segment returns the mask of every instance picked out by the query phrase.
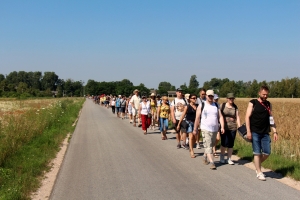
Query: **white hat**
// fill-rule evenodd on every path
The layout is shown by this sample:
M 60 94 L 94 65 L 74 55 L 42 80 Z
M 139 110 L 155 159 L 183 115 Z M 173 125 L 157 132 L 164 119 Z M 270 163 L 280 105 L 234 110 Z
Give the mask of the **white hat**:
M 212 90 L 207 90 L 206 95 L 210 95 L 214 96 L 214 91 Z
M 152 92 L 150 96 L 155 96 L 154 92 L 153 94 Z

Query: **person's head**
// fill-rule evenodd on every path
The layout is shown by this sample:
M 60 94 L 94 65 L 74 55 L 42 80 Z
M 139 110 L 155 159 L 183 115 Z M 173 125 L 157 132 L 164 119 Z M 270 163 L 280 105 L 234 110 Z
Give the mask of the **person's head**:
M 168 97 L 167 96 L 163 96 L 162 98 L 162 102 L 166 104 L 168 104 Z
M 147 98 L 145 94 L 143 94 L 142 97 L 142 101 L 147 101 Z
M 195 104 L 197 99 L 197 95 L 195 94 L 190 94 L 189 96 L 189 100 L 191 104 Z
M 207 90 L 206 93 L 206 101 L 211 102 L 213 102 L 214 96 L 214 91 L 212 90 Z
M 199 93 L 200 97 L 200 99 L 205 100 L 206 98 L 206 89 L 202 88 L 201 88 Z
M 158 93 L 156 97 L 159 101 L 161 99 L 161 95 L 159 94 Z
M 214 102 L 218 102 L 219 98 L 220 97 L 216 94 L 214 94 Z
M 262 101 L 266 101 L 268 97 L 269 92 L 269 88 L 267 86 L 263 85 L 264 86 L 261 86 L 258 95 L 259 93 L 259 97 Z
M 151 93 L 150 98 L 152 99 L 156 99 L 156 97 L 154 93 Z
M 176 93 L 177 98 L 180 98 L 178 99 L 182 98 L 182 89 L 181 88 L 177 88 Z
M 133 95 L 134 93 L 137 97 L 139 93 L 139 91 L 140 90 L 136 89 L 133 91 Z
M 122 99 L 125 99 L 125 95 L 124 96 L 123 94 Z
M 184 95 L 186 100 L 189 100 L 190 93 L 189 95 L 188 93 Z
M 228 93 L 227 96 L 227 102 L 230 104 L 234 103 L 235 98 L 234 93 Z

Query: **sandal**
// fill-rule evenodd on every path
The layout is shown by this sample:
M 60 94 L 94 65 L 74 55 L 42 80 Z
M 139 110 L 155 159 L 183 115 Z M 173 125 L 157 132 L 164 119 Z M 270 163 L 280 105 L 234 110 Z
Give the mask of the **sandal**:
M 196 158 L 196 156 L 195 155 L 191 155 L 191 158 Z
M 165 140 L 165 137 L 164 136 L 160 137 L 163 139 L 161 140 Z

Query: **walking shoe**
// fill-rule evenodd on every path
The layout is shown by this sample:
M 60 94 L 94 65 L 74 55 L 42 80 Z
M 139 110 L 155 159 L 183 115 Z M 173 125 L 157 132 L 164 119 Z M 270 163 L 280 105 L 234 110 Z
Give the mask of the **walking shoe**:
M 185 144 L 181 144 L 181 148 L 185 149 Z
M 189 144 L 189 140 L 190 139 L 186 138 L 186 144 Z
M 268 177 L 267 176 L 262 172 L 264 176 L 264 177 Z M 256 175 L 258 173 L 256 169 Z
M 215 170 L 216 168 L 215 164 L 214 163 L 210 163 L 210 168 L 211 170 Z
M 201 149 L 199 142 L 196 147 L 197 149 Z
M 266 179 L 263 173 L 261 172 L 257 174 L 257 178 L 262 181 L 266 181 Z
M 203 158 L 203 164 L 208 165 L 210 163 L 207 161 L 207 157 L 205 155 Z
M 235 163 L 229 158 L 228 157 L 227 163 L 230 165 L 234 165 Z
M 184 149 L 189 150 L 189 148 L 187 144 L 184 146 Z
M 178 144 L 177 147 L 177 149 L 180 149 L 181 148 L 181 144 Z

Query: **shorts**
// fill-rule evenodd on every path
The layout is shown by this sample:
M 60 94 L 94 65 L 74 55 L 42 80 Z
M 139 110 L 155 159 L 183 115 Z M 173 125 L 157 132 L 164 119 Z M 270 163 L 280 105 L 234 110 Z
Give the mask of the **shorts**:
M 121 113 L 125 113 L 125 107 L 120 107 L 120 111 Z
M 224 134 L 221 134 L 221 145 L 222 147 L 233 148 L 236 135 L 236 130 L 225 130 Z
M 134 108 L 132 108 L 132 115 L 135 116 L 138 114 L 138 110 Z
M 121 112 L 121 107 L 116 107 L 116 111 L 117 113 Z
M 271 151 L 271 141 L 270 137 L 268 133 L 260 134 L 253 132 L 252 133 L 252 142 L 253 154 L 256 155 L 262 155 L 260 154 L 270 155 Z
M 180 125 L 180 130 L 178 130 L 176 129 L 178 125 L 179 121 L 180 120 L 176 120 L 176 123 L 174 128 L 175 128 L 176 133 L 180 133 L 181 130 L 182 133 L 186 133 L 187 128 L 187 124 L 185 120 L 182 121 Z
M 219 132 L 212 132 L 205 130 L 201 130 L 201 132 L 203 140 L 203 145 L 205 149 L 205 154 L 212 154 L 213 152 L 213 147 L 215 143 L 217 134 Z
M 127 110 L 129 115 L 132 115 L 132 109 L 128 108 L 128 110 Z
M 187 125 L 187 129 L 186 132 L 188 133 L 192 133 L 194 129 L 194 122 L 190 121 L 186 121 Z

